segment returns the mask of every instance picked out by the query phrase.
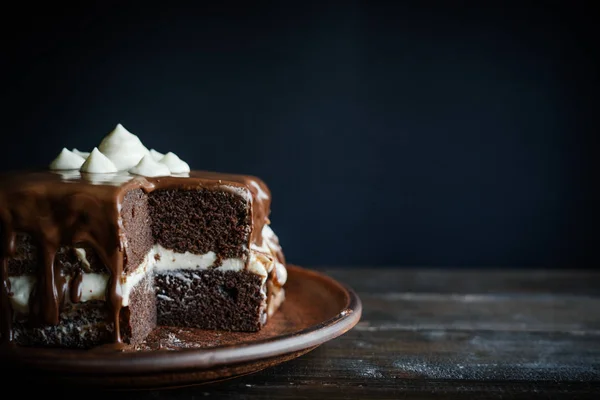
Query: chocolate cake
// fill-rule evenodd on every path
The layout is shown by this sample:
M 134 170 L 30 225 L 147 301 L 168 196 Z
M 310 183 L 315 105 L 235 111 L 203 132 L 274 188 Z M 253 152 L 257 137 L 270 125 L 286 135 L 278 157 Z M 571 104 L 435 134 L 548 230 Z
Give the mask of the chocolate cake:
M 189 166 L 173 153 L 162 154 L 144 147 L 138 137 L 119 125 L 90 153 L 64 149 L 47 170 L 10 172 L 0 175 L 0 252 L 2 283 L 0 317 L 2 341 L 27 346 L 55 346 L 85 348 L 107 343 L 137 345 L 158 325 L 254 332 L 260 330 L 284 300 L 284 286 L 287 276 L 284 257 L 277 237 L 269 226 L 271 195 L 265 183 L 257 177 L 190 170 Z

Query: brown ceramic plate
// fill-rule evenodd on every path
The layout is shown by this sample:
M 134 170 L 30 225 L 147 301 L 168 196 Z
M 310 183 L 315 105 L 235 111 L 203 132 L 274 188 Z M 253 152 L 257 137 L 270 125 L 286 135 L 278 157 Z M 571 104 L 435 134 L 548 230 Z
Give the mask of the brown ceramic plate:
M 23 368 L 27 370 L 29 377 L 33 373 L 53 384 L 71 384 L 109 388 L 134 389 L 180 386 L 213 382 L 255 372 L 300 356 L 351 329 L 360 319 L 362 306 L 359 298 L 351 289 L 323 274 L 295 266 L 288 266 L 289 277 L 286 286 L 286 300 L 278 312 L 259 333 L 238 333 L 182 328 L 171 328 L 159 327 L 150 336 L 143 350 L 117 352 L 100 348 L 85 351 L 41 348 L 6 347 L 1 350 L 0 361 L 4 373 L 21 373 Z

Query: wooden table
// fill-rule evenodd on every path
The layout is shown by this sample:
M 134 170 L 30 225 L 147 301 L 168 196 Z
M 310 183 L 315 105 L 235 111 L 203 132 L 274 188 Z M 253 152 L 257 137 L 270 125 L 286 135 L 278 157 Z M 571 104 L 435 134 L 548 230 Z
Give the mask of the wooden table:
M 282 399 L 457 398 L 475 399 L 490 398 L 600 398 L 600 273 L 580 271 L 500 270 L 442 270 L 430 269 L 326 268 L 324 272 L 353 287 L 361 297 L 364 307 L 362 320 L 353 330 L 300 358 L 255 374 L 214 385 L 127 394 L 124 398 L 179 399 L 239 399 Z

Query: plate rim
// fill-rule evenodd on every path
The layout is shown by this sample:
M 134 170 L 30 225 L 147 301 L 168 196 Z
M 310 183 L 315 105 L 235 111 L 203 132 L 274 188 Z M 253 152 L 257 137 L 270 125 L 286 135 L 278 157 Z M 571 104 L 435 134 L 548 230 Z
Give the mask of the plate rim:
M 231 365 L 279 356 L 318 346 L 347 332 L 359 322 L 362 314 L 362 301 L 352 288 L 321 272 L 288 263 L 287 268 L 309 275 L 314 279 L 325 281 L 327 285 L 334 286 L 345 296 L 345 305 L 339 313 L 331 318 L 297 332 L 251 342 L 204 348 L 131 352 L 106 352 L 89 350 L 94 352 L 94 358 L 81 357 L 81 350 L 18 347 L 8 346 L 1 352 L 8 365 L 14 364 L 32 366 L 36 368 L 68 371 L 80 374 L 92 373 L 127 374 L 149 373 L 158 371 L 162 373 L 175 371 L 208 369 L 219 366 Z M 60 359 L 55 358 L 57 350 L 62 352 Z

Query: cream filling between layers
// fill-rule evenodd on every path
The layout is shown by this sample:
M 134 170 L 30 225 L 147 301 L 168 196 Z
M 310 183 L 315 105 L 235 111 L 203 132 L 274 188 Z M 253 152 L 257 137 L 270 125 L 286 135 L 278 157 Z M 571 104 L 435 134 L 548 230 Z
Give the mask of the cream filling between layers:
M 213 266 L 216 260 L 216 255 L 213 251 L 199 255 L 187 252 L 183 253 L 178 253 L 156 244 L 148 253 L 138 268 L 127 275 L 122 275 L 121 282 L 122 304 L 126 307 L 129 303 L 129 298 L 132 290 L 149 272 L 160 273 L 166 273 L 177 270 L 204 270 Z M 22 314 L 29 314 L 29 299 L 37 278 L 32 275 L 10 276 L 11 293 L 10 300 L 14 310 Z M 84 302 L 92 300 L 104 300 L 109 278 L 109 274 L 83 272 L 82 276 L 80 301 Z M 265 285 L 268 275 L 273 268 L 278 268 L 277 279 L 279 284 L 284 285 L 287 275 L 278 271 L 282 268 L 285 272 L 285 267 L 277 265 L 261 256 L 260 252 L 251 249 L 248 271 L 262 277 L 261 286 Z M 241 258 L 229 258 L 222 261 L 221 265 L 215 268 L 219 271 L 241 271 L 245 269 L 245 261 Z M 76 254 L 83 264 L 88 265 L 84 249 L 77 249 Z M 66 299 L 70 298 L 67 288 Z M 71 277 L 66 277 L 68 282 Z

